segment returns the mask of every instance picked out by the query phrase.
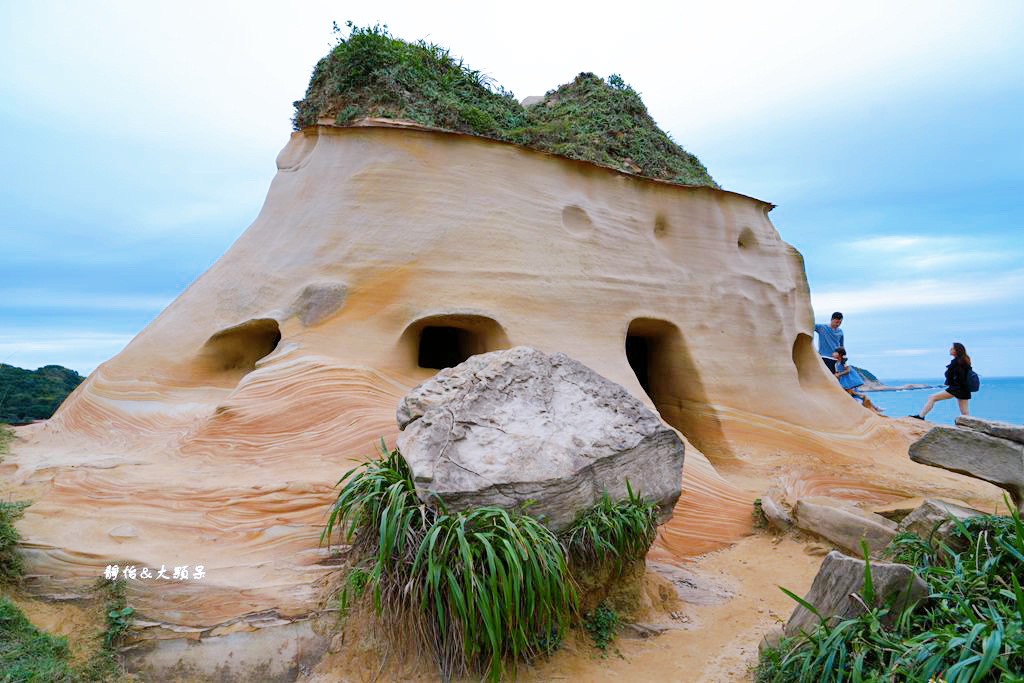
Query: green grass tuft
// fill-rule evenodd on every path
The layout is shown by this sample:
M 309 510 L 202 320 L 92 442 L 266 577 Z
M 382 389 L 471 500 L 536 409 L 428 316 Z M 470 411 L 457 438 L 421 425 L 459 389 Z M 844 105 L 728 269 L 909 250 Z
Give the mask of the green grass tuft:
M 556 155 L 597 163 L 639 175 L 689 185 L 718 187 L 699 160 L 673 141 L 651 118 L 638 93 L 614 73 L 607 81 L 591 73 L 581 73 L 572 81 L 546 94 L 543 102 L 526 109 L 510 93 L 479 71 L 471 69 L 444 48 L 421 41 L 410 43 L 393 37 L 383 25 L 361 28 L 348 23 L 350 35 L 344 38 L 336 25 L 339 42 L 315 67 L 305 97 L 295 103 L 294 127 L 297 131 L 328 117 L 340 126 L 361 117 L 401 118 L 424 125 L 516 143 Z
M 522 513 L 484 506 L 458 512 L 426 506 L 416 497 L 410 470 L 397 449 L 389 451 L 382 442 L 380 455 L 347 472 L 338 483 L 342 486 L 321 539 L 351 543 L 351 567 L 340 594 L 343 613 L 362 596 L 372 596 L 373 609 L 392 635 L 431 653 L 444 679 L 480 673 L 498 681 L 516 661 L 544 654 L 560 641 L 578 601 L 562 548 L 555 536 L 538 521 Z
M 875 607 L 858 617 L 821 625 L 809 635 L 783 639 L 776 648 L 765 651 L 756 674 L 758 683 L 798 681 L 916 681 L 943 680 L 951 683 L 993 681 L 1022 683 L 1024 677 L 1024 597 L 1018 577 L 1024 576 L 1024 524 L 1013 505 L 1010 517 L 984 516 L 954 522 L 954 530 L 948 541 L 930 541 L 905 533 L 895 538 L 889 553 L 894 561 L 910 564 L 931 589 L 927 602 L 892 615 L 888 606 Z M 864 597 L 870 597 L 874 587 L 865 582 Z
M 25 509 L 29 506 L 29 502 L 0 502 L 0 585 L 16 583 L 21 577 L 24 570 L 23 560 L 16 547 L 20 541 L 20 535 L 13 524 L 23 515 Z
M 0 596 L 0 680 L 6 682 L 55 681 L 73 681 L 77 678 L 70 664 L 70 650 L 66 638 L 52 636 L 36 628 L 8 598 Z
M 15 433 L 6 424 L 0 423 L 0 455 L 9 454 L 9 445 L 16 437 Z
M 656 504 L 645 500 L 634 492 L 627 480 L 627 499 L 613 503 L 606 490 L 598 504 L 583 514 L 561 534 L 563 544 L 574 565 L 585 567 L 613 564 L 615 573 L 619 574 L 631 563 L 644 557 L 654 540 L 657 532 Z

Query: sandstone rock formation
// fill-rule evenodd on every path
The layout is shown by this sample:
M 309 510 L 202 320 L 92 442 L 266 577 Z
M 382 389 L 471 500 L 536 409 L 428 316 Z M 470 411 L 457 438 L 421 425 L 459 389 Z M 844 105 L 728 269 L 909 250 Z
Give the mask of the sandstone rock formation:
M 783 468 L 787 495 L 797 497 L 841 490 L 844 496 L 879 502 L 921 493 L 924 468 L 905 461 L 911 426 L 877 418 L 848 398 L 821 363 L 812 345 L 813 316 L 800 254 L 781 240 L 768 218 L 769 202 L 714 188 L 672 185 L 476 137 L 370 121 L 355 127 L 312 126 L 294 134 L 278 158 L 278 171 L 259 216 L 231 249 L 120 352 L 90 375 L 47 424 L 27 427 L 2 464 L 5 497 L 35 501 L 19 524 L 36 594 L 70 596 L 114 565 L 159 568 L 204 565 L 203 579 L 129 581 L 128 599 L 146 625 L 138 661 L 157 667 L 181 662 L 201 670 L 267 664 L 266 671 L 283 673 L 327 642 L 312 629 L 321 585 L 332 567 L 318 541 L 337 478 L 383 437 L 394 444 L 396 404 L 412 387 L 471 355 L 520 345 L 569 354 L 653 408 L 688 441 L 681 495 L 651 554 L 663 562 L 720 546 L 750 530 L 752 494 L 726 481 L 715 469 Z M 933 496 L 967 491 L 961 477 L 935 472 L 926 487 Z M 274 634 L 285 634 L 292 655 L 270 655 Z
M 983 480 L 1006 490 L 1015 505 L 1024 513 L 1024 437 L 1020 436 L 1024 429 L 1002 423 L 990 422 L 976 418 L 961 421 L 960 417 L 957 422 L 965 427 L 934 427 L 924 437 L 912 444 L 909 450 L 911 459 L 915 462 L 939 467 Z
M 798 500 L 795 510 L 796 525 L 800 528 L 823 537 L 838 546 L 856 555 L 862 555 L 861 540 L 866 542 L 872 555 L 884 548 L 896 534 L 897 524 L 879 515 L 855 507 L 847 503 L 826 497 L 805 497 Z
M 859 615 L 865 611 L 861 601 L 865 599 L 864 588 L 866 564 L 864 560 L 846 556 L 834 550 L 824 559 L 809 592 L 804 599 L 815 607 L 823 619 L 843 619 Z M 905 606 L 919 601 L 929 594 L 928 584 L 914 574 L 912 567 L 901 564 L 871 562 L 871 573 L 876 605 L 892 604 L 891 614 L 898 614 Z M 794 611 L 784 629 L 787 637 L 810 631 L 820 623 L 819 618 L 800 604 Z M 858 594 L 860 601 L 850 596 Z
M 511 508 L 531 502 L 528 511 L 556 533 L 573 523 L 577 513 L 595 506 L 606 491 L 614 501 L 627 498 L 627 481 L 634 492 L 659 504 L 659 522 L 668 521 L 680 493 L 684 455 L 682 441 L 658 416 L 622 388 L 562 353 L 547 355 L 526 346 L 474 356 L 453 368 L 445 369 L 404 397 L 398 409 L 399 448 L 413 473 L 418 494 L 425 502 L 438 495 L 452 511 L 485 504 Z

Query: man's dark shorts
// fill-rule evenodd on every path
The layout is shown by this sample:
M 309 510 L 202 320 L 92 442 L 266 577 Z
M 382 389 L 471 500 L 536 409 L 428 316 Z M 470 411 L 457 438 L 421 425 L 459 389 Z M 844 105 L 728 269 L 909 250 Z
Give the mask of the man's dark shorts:
M 835 372 L 836 363 L 836 359 L 822 356 L 822 360 L 829 370 L 833 373 Z

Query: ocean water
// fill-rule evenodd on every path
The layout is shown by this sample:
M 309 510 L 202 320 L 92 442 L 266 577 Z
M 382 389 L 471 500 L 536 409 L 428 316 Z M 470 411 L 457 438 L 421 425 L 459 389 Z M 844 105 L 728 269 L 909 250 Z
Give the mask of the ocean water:
M 972 416 L 1024 425 L 1024 377 L 981 377 L 981 390 L 972 395 L 968 408 Z M 943 389 L 939 386 L 935 388 L 900 391 L 876 391 L 866 392 L 872 401 L 884 410 L 885 414 L 892 417 L 899 417 L 917 413 L 923 408 L 929 396 Z M 956 399 L 937 402 L 927 417 L 928 421 L 943 424 L 952 424 L 959 413 Z M 941 379 L 879 379 L 888 386 L 911 384 L 941 385 Z

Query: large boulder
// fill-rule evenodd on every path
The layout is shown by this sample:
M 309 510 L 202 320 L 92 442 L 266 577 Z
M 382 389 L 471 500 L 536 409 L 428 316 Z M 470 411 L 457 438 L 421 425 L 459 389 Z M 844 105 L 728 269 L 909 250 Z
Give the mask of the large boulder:
M 593 506 L 606 490 L 614 500 L 626 497 L 628 481 L 634 491 L 657 502 L 659 522 L 667 521 L 680 494 L 684 447 L 680 437 L 657 416 L 623 388 L 562 353 L 549 355 L 526 346 L 474 356 L 454 368 L 447 368 L 414 389 L 401 401 L 397 414 L 401 434 L 397 444 L 413 472 L 418 494 L 425 502 L 438 495 L 451 510 L 481 505 L 512 507 L 533 501 L 528 510 L 556 532 L 569 526 L 579 511 Z
M 864 612 L 864 584 L 866 564 L 864 560 L 848 557 L 837 551 L 833 551 L 826 556 L 805 598 L 825 620 L 854 617 Z M 929 594 L 928 584 L 915 575 L 911 567 L 901 564 L 871 562 L 872 583 L 875 596 L 875 605 L 892 604 L 890 615 L 895 616 L 905 607 L 922 599 Z M 818 617 L 801 605 L 795 609 L 785 627 L 785 635 L 790 636 L 812 631 L 821 621 Z
M 1024 443 L 967 428 L 936 426 L 908 448 L 910 457 L 915 462 L 945 469 L 989 482 L 1006 490 L 1017 507 L 1024 512 Z
M 879 515 L 858 508 L 844 501 L 821 496 L 799 498 L 795 509 L 796 525 L 801 529 L 813 533 L 854 554 L 858 555 L 862 554 L 861 541 L 866 541 L 872 554 L 884 548 L 896 534 L 897 524 Z

